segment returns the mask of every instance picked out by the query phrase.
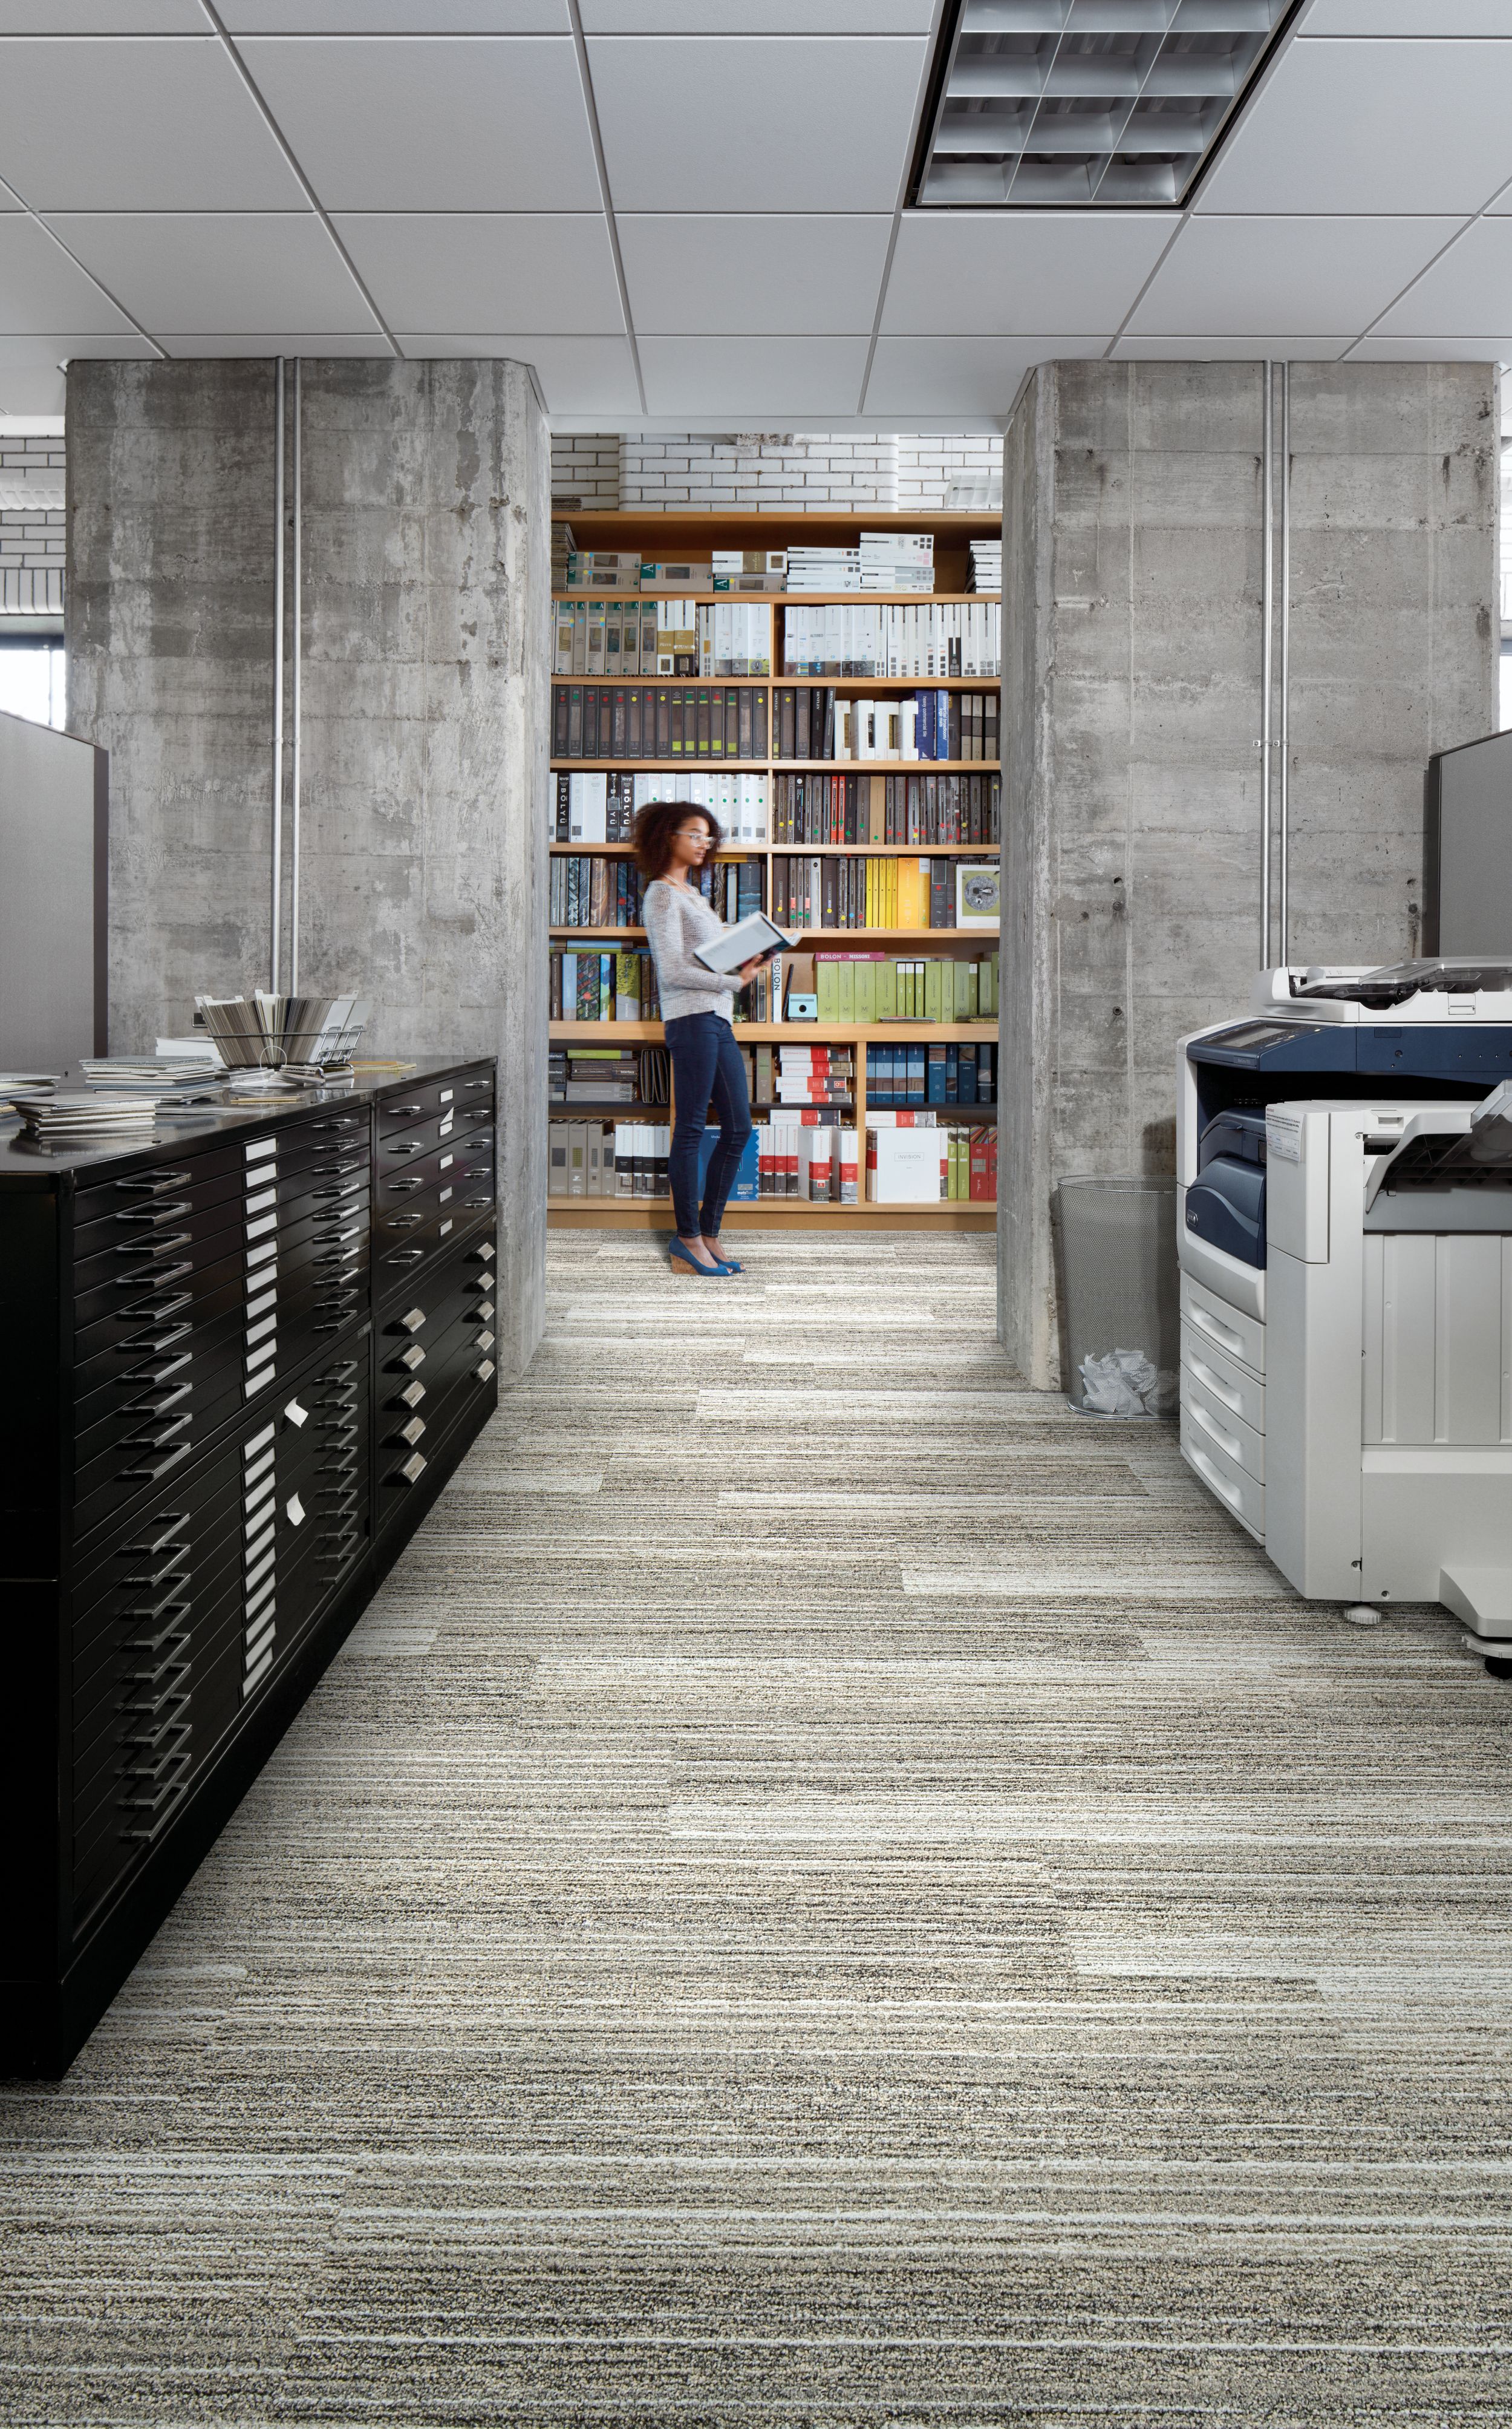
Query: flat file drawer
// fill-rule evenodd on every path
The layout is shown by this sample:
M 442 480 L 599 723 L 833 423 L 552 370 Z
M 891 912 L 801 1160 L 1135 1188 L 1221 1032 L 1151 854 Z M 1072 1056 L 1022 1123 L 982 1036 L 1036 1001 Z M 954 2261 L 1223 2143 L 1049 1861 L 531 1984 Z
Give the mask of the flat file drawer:
M 472 1136 L 480 1130 L 492 1128 L 492 1104 L 480 1103 L 458 1110 L 445 1107 L 439 1115 L 395 1125 L 381 1133 L 377 1144 L 376 1167 L 380 1177 Z
M 200 1217 L 241 1190 L 241 1165 L 227 1149 L 207 1155 L 193 1155 L 134 1176 L 78 1192 L 74 1201 L 74 1236 L 75 1264 L 118 1241 L 145 1238 L 178 1220 Z M 182 1210 L 176 1216 L 165 1214 L 168 1209 Z
M 491 1075 L 475 1069 L 446 1080 L 432 1081 L 410 1088 L 398 1087 L 377 1104 L 377 1123 L 380 1147 L 387 1134 L 413 1124 L 466 1114 L 470 1119 L 482 1109 L 492 1110 L 493 1085 Z
M 481 1207 L 453 1206 L 428 1212 L 424 1220 L 412 1231 L 398 1232 L 375 1226 L 374 1270 L 378 1297 L 386 1302 L 396 1293 L 409 1294 L 415 1287 L 418 1277 L 441 1257 L 449 1255 L 464 1238 L 475 1235 L 479 1226 L 492 1224 L 492 1198 Z
M 1256 1317 L 1220 1298 L 1217 1294 L 1183 1272 L 1180 1279 L 1180 1310 L 1182 1320 L 1199 1336 L 1227 1355 L 1248 1366 L 1255 1375 L 1264 1376 L 1265 1325 Z
M 1265 1486 L 1224 1451 L 1204 1429 L 1194 1424 L 1191 1411 L 1183 1406 L 1180 1422 L 1180 1442 L 1183 1454 L 1196 1474 L 1226 1509 L 1260 1542 L 1264 1541 Z

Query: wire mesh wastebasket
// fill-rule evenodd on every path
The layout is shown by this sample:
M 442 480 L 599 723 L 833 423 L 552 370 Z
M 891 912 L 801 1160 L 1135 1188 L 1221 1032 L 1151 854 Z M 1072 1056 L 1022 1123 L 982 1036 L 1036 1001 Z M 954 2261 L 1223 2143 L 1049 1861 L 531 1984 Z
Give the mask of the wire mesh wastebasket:
M 1179 1314 L 1175 1183 L 1132 1176 L 1068 1178 L 1059 1185 L 1054 1201 L 1063 1355 L 1070 1405 L 1091 1415 L 1153 1417 L 1173 1413 L 1178 1399 Z

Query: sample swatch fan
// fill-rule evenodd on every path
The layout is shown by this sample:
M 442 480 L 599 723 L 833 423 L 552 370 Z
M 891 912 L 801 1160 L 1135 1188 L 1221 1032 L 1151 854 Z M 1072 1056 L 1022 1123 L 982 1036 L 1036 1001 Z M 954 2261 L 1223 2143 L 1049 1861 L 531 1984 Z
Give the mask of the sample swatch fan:
M 269 1085 L 301 1077 L 326 1077 L 348 1068 L 352 1052 L 365 1027 L 369 1005 L 358 999 L 273 995 L 257 989 L 250 999 L 238 996 L 225 1000 L 198 996 L 196 1006 L 225 1064 L 240 1074 L 255 1069 L 266 1074 Z

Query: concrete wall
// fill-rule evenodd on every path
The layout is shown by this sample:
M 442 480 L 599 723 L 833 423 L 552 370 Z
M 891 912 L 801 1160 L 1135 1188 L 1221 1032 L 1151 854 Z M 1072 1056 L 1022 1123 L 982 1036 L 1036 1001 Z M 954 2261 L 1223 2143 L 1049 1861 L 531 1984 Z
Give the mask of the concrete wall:
M 1027 381 L 1005 440 L 1005 886 L 1000 1262 L 1002 1335 L 1034 1384 L 1059 1380 L 1049 1198 L 1070 1172 L 1170 1173 L 1174 1163 L 1174 1049 L 1182 1032 L 1243 1008 L 1259 957 L 1262 372 L 1257 363 L 1048 364 Z M 1483 365 L 1302 365 L 1291 370 L 1291 958 L 1386 961 L 1417 950 L 1422 899 L 1422 780 L 1428 754 L 1496 726 L 1497 374 Z
M 497 1051 L 501 1066 L 501 1363 L 506 1377 L 523 1370 L 538 1340 L 544 1297 L 549 503 L 550 437 L 527 371 L 509 363 L 318 360 L 304 365 L 304 548 L 301 987 L 368 994 L 374 1008 L 366 1044 L 378 1054 Z M 74 364 L 68 378 L 70 723 L 112 752 L 112 1046 L 135 1049 L 189 1023 L 195 992 L 246 989 L 268 980 L 273 522 L 273 366 L 236 361 Z

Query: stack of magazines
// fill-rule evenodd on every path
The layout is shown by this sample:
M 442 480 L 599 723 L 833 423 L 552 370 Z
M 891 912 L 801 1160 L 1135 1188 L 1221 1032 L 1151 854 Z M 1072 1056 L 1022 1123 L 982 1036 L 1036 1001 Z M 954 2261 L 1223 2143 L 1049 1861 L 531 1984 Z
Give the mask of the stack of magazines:
M 219 1066 L 175 1058 L 142 1055 L 79 1059 L 79 1072 L 88 1086 L 122 1094 L 149 1096 L 156 1101 L 185 1103 L 215 1100 L 222 1076 Z
M 153 1127 L 156 1100 L 138 1095 L 108 1094 L 101 1090 L 53 1088 L 32 1094 L 18 1094 L 13 1101 L 27 1135 L 43 1140 L 58 1136 L 104 1137 L 123 1131 Z
M 14 1110 L 19 1095 L 37 1096 L 53 1090 L 58 1083 L 53 1076 L 31 1073 L 0 1072 L 0 1115 Z

